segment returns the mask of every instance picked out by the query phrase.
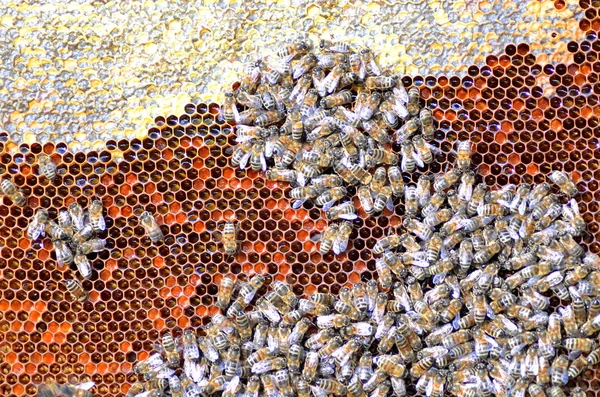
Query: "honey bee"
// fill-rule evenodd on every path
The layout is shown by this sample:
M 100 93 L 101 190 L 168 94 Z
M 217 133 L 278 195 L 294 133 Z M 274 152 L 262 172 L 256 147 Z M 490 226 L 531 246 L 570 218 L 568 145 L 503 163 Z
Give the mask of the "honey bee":
M 383 126 L 378 123 L 374 120 L 369 120 L 367 121 L 363 120 L 362 123 L 363 128 L 369 135 L 373 139 L 379 144 L 384 145 L 390 142 L 390 137 L 387 130 L 387 126 L 383 125 Z
M 393 166 L 388 168 L 388 176 L 390 183 L 390 187 L 392 188 L 392 192 L 395 197 L 401 197 L 404 193 L 404 182 L 400 170 L 397 166 Z
M 419 112 L 419 102 L 420 96 L 419 89 L 415 87 L 412 87 L 408 92 L 408 101 L 406 105 L 406 107 L 411 117 L 412 116 L 416 116 Z
M 342 77 L 346 71 L 346 66 L 343 64 L 339 64 L 334 67 L 326 77 L 322 83 L 325 88 L 327 93 L 331 93 L 335 91 L 339 84 Z
M 269 110 L 262 113 L 256 117 L 253 121 L 254 125 L 262 127 L 268 126 L 277 123 L 283 119 L 285 115 L 280 111 L 276 109 L 273 110 Z
M 323 98 L 320 102 L 320 106 L 326 109 L 344 105 L 352 101 L 352 93 L 348 90 L 344 90 L 334 93 Z
M 382 99 L 381 93 L 375 91 L 369 95 L 367 97 L 364 103 L 359 109 L 355 109 L 356 115 L 357 113 L 362 120 L 370 120 L 377 110 L 380 103 Z
M 251 151 L 255 142 L 247 141 L 237 146 L 232 155 L 231 165 L 235 167 L 238 166 L 242 169 L 246 169 L 245 168 L 251 155 Z
M 237 251 L 237 230 L 235 224 L 231 221 L 227 221 L 223 227 L 222 236 L 222 240 L 223 248 L 226 254 L 230 255 L 234 255 Z
M 413 145 L 416 151 L 415 153 L 418 155 L 422 163 L 426 164 L 430 164 L 433 160 L 432 146 L 425 141 L 422 136 L 417 135 L 412 138 Z
M 86 255 L 90 253 L 102 251 L 106 245 L 106 241 L 98 238 L 94 238 L 80 244 L 77 248 L 77 253 L 82 255 Z
M 593 339 L 585 338 L 567 338 L 563 340 L 563 344 L 566 349 L 580 351 L 588 353 L 595 349 L 597 345 Z
M 62 396 L 85 397 L 93 397 L 93 393 L 88 390 L 92 389 L 95 386 L 95 382 L 88 382 L 76 385 L 61 384 L 54 382 L 47 384 L 43 384 L 38 387 L 38 397 L 58 397 Z
M 340 219 L 349 220 L 353 220 L 357 218 L 354 205 L 350 202 L 345 202 L 333 207 L 329 210 L 326 213 L 327 218 L 333 220 Z
M 446 190 L 452 186 L 458 181 L 461 176 L 462 172 L 457 168 L 453 168 L 440 176 L 436 178 L 433 184 L 434 191 L 438 192 Z
M 87 292 L 83 289 L 81 285 L 77 280 L 72 279 L 68 279 L 64 281 L 64 283 L 67 290 L 73 297 L 77 301 L 81 303 L 85 302 L 88 298 Z
M 53 240 L 54 247 L 58 264 L 61 266 L 68 265 L 72 264 L 74 261 L 74 257 L 72 252 L 68 246 L 64 242 L 60 240 Z
M 39 154 L 38 157 L 39 169 L 40 173 L 46 177 L 47 179 L 52 180 L 56 177 L 56 168 L 57 168 L 56 164 L 52 161 L 51 157 L 45 154 Z
M 569 197 L 573 197 L 578 193 L 578 189 L 576 185 L 572 180 L 572 179 L 567 176 L 567 174 L 561 171 L 555 170 L 549 175 L 549 179 L 560 188 L 561 192 Z
M 85 278 L 90 278 L 92 273 L 91 265 L 89 261 L 85 255 L 79 253 L 74 256 L 74 261 L 80 274 Z
M 419 157 L 415 156 L 414 148 L 413 144 L 409 141 L 402 142 L 401 151 L 402 155 L 401 166 L 402 171 L 410 173 L 414 172 L 417 165 L 423 166 L 425 165 L 417 164 L 417 161 L 421 161 Z
M 277 52 L 277 56 L 285 59 L 289 62 L 299 55 L 306 53 L 309 49 L 309 46 L 307 42 L 298 38 L 297 40 L 287 44 Z
M 472 153 L 470 141 L 467 140 L 463 141 L 459 141 L 457 144 L 457 153 L 456 164 L 458 169 L 464 170 L 469 169 L 471 164 L 471 157 Z
M 405 228 L 411 233 L 412 233 L 422 240 L 427 241 L 432 237 L 433 231 L 422 222 L 415 219 L 407 219 L 404 223 Z
M 222 280 L 218 291 L 217 302 L 216 301 L 217 306 L 224 310 L 228 307 L 231 300 L 231 298 L 235 284 L 235 282 L 233 278 L 229 276 L 225 276 Z
M 27 200 L 21 190 L 19 190 L 11 179 L 3 179 L 0 185 L 0 194 L 4 194 L 6 196 L 15 204 L 22 207 L 27 204 Z
M 28 227 L 27 234 L 29 239 L 33 240 L 37 239 L 40 235 L 45 236 L 46 224 L 48 220 L 48 212 L 43 209 L 39 209 L 35 214 Z
M 388 165 L 395 165 L 399 163 L 399 158 L 397 154 L 390 150 L 382 149 L 370 149 L 367 154 L 370 156 L 369 161 L 370 166 L 374 166 L 382 163 Z
M 368 76 L 380 76 L 381 72 L 376 60 L 371 50 L 369 49 L 364 49 L 360 51 L 360 59 L 362 64 Z
M 369 90 L 384 90 L 391 89 L 396 86 L 397 80 L 395 77 L 389 76 L 370 76 L 365 79 L 365 87 Z
M 163 239 L 163 234 L 159 226 L 154 218 L 150 212 L 144 211 L 140 216 L 140 222 L 144 229 L 147 235 L 150 237 L 151 241 L 155 243 Z
M 94 200 L 90 206 L 89 211 L 89 221 L 92 226 L 94 231 L 98 233 L 106 229 L 105 221 L 102 214 L 103 210 L 102 202 L 99 200 Z
M 90 223 L 86 223 L 82 229 L 81 229 L 76 233 L 72 236 L 71 241 L 72 246 L 78 246 L 82 244 L 88 240 L 94 235 L 94 231 L 93 227 Z
M 425 141 L 430 141 L 434 139 L 435 128 L 431 111 L 428 109 L 422 109 L 419 114 L 419 118 L 422 128 L 422 136 Z
M 352 223 L 345 221 L 340 223 L 336 234 L 333 239 L 333 252 L 337 255 L 341 254 L 346 250 L 350 236 L 352 232 L 353 228 Z
M 239 120 L 239 114 L 238 110 L 236 106 L 236 101 L 233 93 L 228 91 L 225 95 L 225 101 L 220 108 L 220 112 L 225 121 L 230 122 Z
M 558 386 L 567 384 L 568 380 L 568 370 L 569 360 L 565 354 L 558 356 L 553 362 L 550 371 L 551 379 L 553 386 Z
M 291 71 L 293 80 L 295 80 L 301 77 L 302 75 L 309 74 L 312 69 L 318 64 L 318 60 L 316 56 L 311 53 L 305 54 L 307 55 L 302 56 L 300 60 L 293 66 Z
M 392 190 L 390 186 L 385 186 L 376 194 L 373 206 L 373 212 L 378 213 L 382 212 L 384 208 L 386 208 L 391 211 L 393 211 Z
M 330 223 L 327 227 L 323 233 L 320 237 L 320 243 L 319 252 L 324 255 L 331 250 L 334 241 L 338 233 L 339 229 L 339 225 L 335 223 Z

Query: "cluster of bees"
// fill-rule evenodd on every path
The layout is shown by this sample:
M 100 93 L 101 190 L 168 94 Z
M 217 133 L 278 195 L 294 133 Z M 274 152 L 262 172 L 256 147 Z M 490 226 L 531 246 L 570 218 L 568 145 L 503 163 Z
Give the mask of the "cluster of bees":
M 471 168 L 470 143 L 458 142 L 455 167 L 435 176 L 421 176 L 416 184 L 404 186 L 402 198 L 405 214 L 403 225 L 375 243 L 377 278 L 340 289 L 338 296 L 320 292 L 299 300 L 286 282 L 272 281 L 263 297 L 256 294 L 267 281 L 259 274 L 237 285 L 230 276 L 222 279 L 216 303 L 221 310 L 203 330 L 185 330 L 178 340 L 166 332 L 157 352 L 134 367 L 139 381 L 132 386 L 128 397 L 187 396 L 316 396 L 404 396 L 415 392 L 430 397 L 441 397 L 446 393 L 470 397 L 499 396 L 564 397 L 567 383 L 600 362 L 600 345 L 596 342 L 600 324 L 600 256 L 587 252 L 575 241 L 586 229 L 574 198 L 578 188 L 565 172 L 555 171 L 548 176 L 551 183 L 512 185 L 493 191 L 478 182 Z M 564 304 L 554 313 L 549 299 L 559 297 Z M 574 388 L 570 396 L 585 397 L 581 388 Z
M 53 243 L 57 263 L 62 266 L 69 266 L 75 264 L 79 273 L 83 278 L 88 279 L 92 276 L 92 267 L 87 255 L 104 250 L 106 245 L 106 241 L 96 236 L 107 228 L 102 214 L 104 209 L 100 200 L 94 200 L 86 212 L 79 203 L 74 202 L 66 209 L 58 211 L 57 222 L 50 219 L 48 211 L 44 209 L 38 209 L 29 223 L 27 233 L 29 239 L 35 240 L 42 236 L 49 236 Z M 87 294 L 78 281 L 74 278 L 65 280 L 66 289 L 80 302 L 87 300 Z
M 434 147 L 427 143 L 434 138 L 434 124 L 431 111 L 420 108 L 418 88 L 412 88 L 407 92 L 400 78 L 379 66 L 373 53 L 367 48 L 358 50 L 343 42 L 320 41 L 319 52 L 313 52 L 313 46 L 309 41 L 297 40 L 282 48 L 276 56 L 265 57 L 249 65 L 239 87 L 235 91 L 226 93 L 226 100 L 221 109 L 225 120 L 236 123 L 237 145 L 232 156 L 232 166 L 266 171 L 266 177 L 272 180 L 290 182 L 294 187 L 289 194 L 295 200 L 292 207 L 298 208 L 309 199 L 322 208 L 331 221 L 354 220 L 357 216 L 355 207 L 349 199 L 348 186 L 357 186 L 357 193 L 364 211 L 369 215 L 379 214 L 386 208 L 393 208 L 393 198 L 403 195 L 402 172 L 412 172 L 432 162 Z M 344 252 L 351 229 L 349 222 L 331 223 L 323 235 L 322 254 L 333 248 L 336 254 Z M 393 141 L 401 146 L 400 156 L 391 149 Z
M 48 210 L 38 209 L 29 223 L 27 231 L 28 239 L 33 240 L 47 236 L 52 239 L 57 262 L 61 266 L 75 265 L 79 273 L 83 278 L 88 279 L 92 276 L 92 268 L 87 255 L 93 253 L 99 252 L 105 249 L 106 241 L 96 236 L 106 230 L 106 225 L 103 215 L 104 209 L 101 200 L 93 200 L 88 210 L 84 211 L 79 203 L 74 202 L 66 209 L 58 211 L 57 222 L 50 219 Z M 7 178 L 0 183 L 0 194 L 7 196 L 15 204 L 21 206 L 27 206 L 27 199 L 21 190 L 17 188 L 13 181 Z M 163 239 L 162 231 L 153 216 L 145 210 L 140 216 L 140 222 L 153 243 Z M 38 159 L 38 166 L 40 174 L 52 181 L 56 176 L 57 166 L 47 154 L 39 154 Z M 82 302 L 87 301 L 88 295 L 76 278 L 65 280 L 65 287 L 77 301 Z

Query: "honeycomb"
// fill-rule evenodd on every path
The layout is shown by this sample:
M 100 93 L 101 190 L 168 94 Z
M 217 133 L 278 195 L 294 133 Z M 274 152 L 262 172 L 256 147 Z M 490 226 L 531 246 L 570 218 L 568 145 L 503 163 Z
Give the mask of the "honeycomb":
M 185 105 L 184 114 L 156 118 L 145 139 L 109 140 L 104 150 L 72 153 L 65 142 L 22 144 L 14 152 L 9 149 L 9 134 L 0 133 L 0 175 L 9 175 L 28 197 L 28 206 L 20 209 L 4 197 L 0 207 L 0 394 L 7 396 L 36 395 L 36 385 L 47 380 L 68 381 L 95 381 L 97 395 L 123 396 L 134 380 L 132 364 L 147 357 L 162 333 L 169 328 L 178 336 L 182 328 L 204 325 L 217 310 L 213 304 L 222 275 L 231 274 L 245 281 L 252 273 L 264 273 L 272 279 L 287 280 L 299 295 L 320 291 L 337 293 L 341 286 L 373 278 L 376 272 L 372 248 L 388 229 L 401 223 L 400 209 L 371 218 L 359 217 L 346 254 L 321 256 L 311 236 L 324 230 L 327 222 L 320 210 L 309 205 L 299 210 L 291 210 L 287 184 L 266 181 L 263 174 L 250 170 L 242 171 L 229 166 L 234 143 L 233 127 L 219 120 L 217 103 Z M 466 76 L 404 76 L 405 86 L 416 85 L 439 125 L 435 144 L 443 150 L 429 170 L 438 172 L 455 159 L 450 151 L 456 140 L 470 139 L 474 144 L 473 162 L 488 186 L 502 186 L 509 183 L 542 182 L 553 169 L 572 173 L 581 193 L 577 198 L 588 229 L 581 243 L 591 252 L 600 253 L 600 195 L 599 104 L 600 2 L 580 0 L 585 17 L 578 22 L 584 39 L 567 43 L 572 57 L 568 62 L 543 64 L 527 44 L 508 45 L 502 54 L 487 56 L 485 64 L 468 66 Z M 57 265 L 50 239 L 28 240 L 25 231 L 30 218 L 38 208 L 47 208 L 52 216 L 75 200 L 85 207 L 96 197 L 105 205 L 107 250 L 90 256 L 94 271 L 91 279 L 82 282 L 91 299 L 83 304 L 71 300 L 61 283 L 69 269 Z M 220 252 L 220 224 L 233 217 L 240 223 L 241 251 L 233 258 Z M 144 209 L 156 214 L 166 239 L 162 243 L 152 244 L 137 219 Z M 38 175 L 36 156 L 41 153 L 49 154 L 58 165 L 58 177 L 52 182 Z M 600 381 L 595 371 L 587 370 L 578 384 L 590 393 L 600 390 Z

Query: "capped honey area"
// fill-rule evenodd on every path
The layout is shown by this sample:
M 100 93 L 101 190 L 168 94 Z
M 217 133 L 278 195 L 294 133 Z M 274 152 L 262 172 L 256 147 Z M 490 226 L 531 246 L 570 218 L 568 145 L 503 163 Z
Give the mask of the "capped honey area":
M 22 144 L 15 150 L 8 151 L 8 134 L 0 134 L 0 175 L 11 178 L 27 199 L 26 207 L 17 206 L 6 196 L 0 204 L 0 393 L 7 396 L 36 395 L 38 384 L 50 380 L 73 383 L 94 381 L 97 395 L 124 396 L 136 379 L 132 366 L 150 355 L 167 330 L 180 337 L 183 329 L 207 325 L 218 310 L 215 305 L 218 288 L 226 274 L 246 282 L 254 273 L 266 276 L 258 295 L 266 294 L 274 280 L 287 281 L 298 296 L 326 293 L 337 295 L 342 287 L 377 278 L 374 247 L 391 229 L 402 224 L 404 211 L 401 205 L 371 217 L 359 212 L 345 254 L 321 253 L 311 237 L 326 230 L 327 222 L 322 211 L 308 201 L 302 208 L 292 210 L 288 184 L 266 180 L 264 173 L 230 166 L 235 145 L 234 126 L 220 119 L 218 104 L 188 104 L 180 116 L 157 117 L 146 139 L 110 140 L 102 151 L 70 152 L 66 143 Z M 498 188 L 510 184 L 543 184 L 553 170 L 561 170 L 571 175 L 580 193 L 575 197 L 588 231 L 575 240 L 592 253 L 600 253 L 599 185 L 600 171 L 598 86 L 600 42 L 596 34 L 598 5 L 581 0 L 586 18 L 579 23 L 585 38 L 567 44 L 573 61 L 542 64 L 526 44 L 508 45 L 503 54 L 487 57 L 485 65 L 469 66 L 467 76 L 402 76 L 404 87 L 419 87 L 422 106 L 431 110 L 438 126 L 432 144 L 442 150 L 431 165 L 412 175 L 413 184 L 423 172 L 440 173 L 455 162 L 456 141 L 471 140 L 473 149 L 472 164 L 488 187 Z M 51 219 L 75 201 L 87 209 L 95 198 L 103 202 L 106 229 L 97 236 L 106 240 L 105 250 L 88 255 L 92 268 L 91 278 L 81 281 L 90 298 L 82 303 L 70 297 L 62 282 L 74 268 L 58 265 L 54 245 L 49 238 L 27 239 L 27 226 L 38 209 L 47 209 Z M 229 256 L 221 248 L 222 227 L 227 220 L 236 220 L 240 250 Z M 138 220 L 146 210 L 157 219 L 165 239 L 153 243 Z M 41 175 L 37 163 L 41 153 L 48 155 L 57 166 L 57 175 L 52 181 Z M 590 394 L 600 389 L 595 369 L 586 369 L 577 384 Z M 554 309 L 563 302 L 553 298 L 550 302 Z
M 535 51 L 547 62 L 560 62 L 567 55 L 566 44 L 578 34 L 577 23 L 582 13 L 577 0 L 511 1 L 400 0 L 396 1 L 312 1 L 230 0 L 226 1 L 148 0 L 131 2 L 85 0 L 69 1 L 5 0 L 0 5 L 0 73 L 3 77 L 0 87 L 0 129 L 10 132 L 12 145 L 65 141 L 74 152 L 100 150 L 108 139 L 143 138 L 156 115 L 180 111 L 187 102 L 216 101 L 224 81 L 232 80 L 236 68 L 256 56 L 257 50 L 276 49 L 280 39 L 302 31 L 319 40 L 325 31 L 333 40 L 349 40 L 371 46 L 377 52 L 385 51 L 386 63 L 395 65 L 398 73 L 414 74 L 421 73 L 447 74 L 464 73 L 469 64 L 482 62 L 486 54 L 493 53 L 510 42 L 535 42 Z

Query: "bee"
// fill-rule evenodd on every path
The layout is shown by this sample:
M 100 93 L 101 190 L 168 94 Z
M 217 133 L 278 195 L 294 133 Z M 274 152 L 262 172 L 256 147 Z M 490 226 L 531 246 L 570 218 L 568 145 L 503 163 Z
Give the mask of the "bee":
M 390 137 L 387 130 L 387 126 L 383 125 L 384 126 L 380 125 L 377 121 L 373 120 L 369 120 L 367 121 L 363 120 L 362 123 L 363 128 L 369 135 L 372 138 L 379 144 L 384 145 L 390 142 Z
M 378 92 L 374 92 L 368 95 L 364 103 L 359 109 L 355 111 L 359 116 L 362 120 L 370 120 L 377 110 L 382 98 L 381 94 Z
M 320 42 L 319 47 L 322 51 L 327 52 L 342 53 L 346 54 L 351 52 L 351 48 L 350 44 L 343 42 L 334 41 L 322 39 Z
M 349 220 L 353 220 L 357 218 L 354 205 L 350 202 L 345 202 L 331 208 L 330 210 L 326 211 L 326 215 L 328 219 L 334 220 L 339 219 Z
M 222 240 L 223 248 L 226 254 L 230 255 L 234 255 L 237 251 L 237 230 L 235 224 L 231 221 L 227 221 L 223 227 L 222 236 Z
M 150 237 L 151 241 L 155 243 L 163 239 L 163 234 L 159 226 L 154 218 L 150 212 L 144 211 L 140 216 L 140 222 L 144 229 L 147 235 Z
M 588 353 L 595 349 L 597 345 L 593 339 L 585 338 L 567 338 L 563 340 L 563 344 L 566 349 L 580 351 Z
M 249 140 L 249 141 L 244 142 L 240 145 L 237 146 L 232 155 L 231 165 L 235 167 L 238 166 L 242 169 L 246 169 L 245 168 L 251 155 L 252 147 L 253 149 L 254 142 Z
M 236 101 L 233 93 L 228 91 L 225 95 L 225 100 L 223 104 L 220 108 L 220 112 L 222 117 L 228 122 L 237 121 L 239 120 L 239 114 L 238 110 L 236 106 Z
M 413 145 L 416 151 L 415 153 L 420 157 L 421 161 L 425 164 L 430 164 L 433 160 L 432 146 L 425 141 L 422 136 L 417 135 L 412 138 Z
M 312 186 L 308 186 L 304 187 L 299 187 L 295 188 L 290 191 L 290 197 L 297 200 L 292 204 L 292 208 L 296 209 L 300 207 L 305 201 L 312 198 L 316 198 L 320 193 L 319 189 L 315 188 Z
M 27 234 L 29 239 L 33 240 L 37 239 L 40 235 L 45 236 L 46 224 L 48 220 L 48 212 L 43 209 L 39 209 L 35 214 L 28 227 Z
M 332 207 L 335 202 L 340 200 L 347 195 L 347 190 L 343 187 L 335 187 L 329 189 L 317 197 L 315 201 L 316 205 L 322 206 L 324 211 L 328 211 Z
M 277 123 L 283 119 L 285 115 L 280 111 L 276 109 L 273 110 L 269 110 L 262 113 L 256 117 L 253 121 L 254 125 L 262 127 L 268 126 Z
M 334 93 L 323 98 L 320 102 L 320 106 L 326 109 L 344 105 L 352 101 L 352 93 L 348 90 L 344 90 Z
M 229 276 L 225 276 L 222 280 L 218 291 L 217 302 L 217 306 L 224 310 L 228 307 L 231 300 L 232 293 L 235 286 L 235 282 L 233 278 Z
M 364 49 L 360 51 L 360 59 L 363 66 L 368 76 L 380 76 L 381 72 L 376 60 L 371 50 L 369 49 Z
M 64 283 L 66 288 L 68 292 L 72 295 L 74 299 L 81 303 L 85 302 L 88 298 L 87 292 L 83 289 L 81 285 L 77 280 L 72 279 L 68 279 L 64 281 Z
M 433 231 L 422 222 L 415 219 L 407 219 L 404 223 L 405 228 L 411 233 L 415 234 L 419 238 L 424 241 L 429 241 L 433 234 Z
M 102 202 L 99 200 L 94 200 L 90 206 L 89 211 L 89 221 L 92 226 L 94 231 L 98 233 L 105 230 L 106 228 L 105 222 L 102 214 L 103 210 Z
M 473 187 L 475 180 L 475 173 L 471 171 L 467 171 L 462 174 L 461 178 L 461 182 L 458 189 L 457 193 L 457 197 L 464 202 L 469 202 L 473 194 Z
M 334 241 L 337 236 L 339 229 L 339 224 L 331 223 L 327 227 L 323 233 L 320 237 L 320 243 L 319 252 L 324 255 L 331 250 Z
M 549 175 L 549 179 L 560 188 L 561 192 L 569 197 L 573 197 L 578 193 L 578 189 L 576 185 L 572 180 L 572 179 L 567 176 L 567 174 L 561 171 L 555 170 Z
M 340 223 L 336 234 L 333 240 L 333 252 L 337 255 L 341 254 L 346 250 L 350 236 L 352 232 L 353 228 L 352 223 L 345 221 Z
M 22 191 L 18 189 L 12 180 L 8 179 L 4 179 L 0 184 L 0 193 L 5 195 L 15 204 L 22 207 L 27 204 L 27 200 Z
M 422 109 L 419 114 L 419 118 L 422 128 L 422 136 L 425 141 L 432 141 L 434 138 L 435 129 L 433 119 L 432 112 L 428 109 Z
M 382 149 L 370 149 L 367 154 L 370 156 L 371 166 L 374 166 L 382 163 L 388 165 L 395 165 L 399 163 L 399 158 L 397 154 L 390 150 Z
M 93 397 L 93 394 L 89 390 L 95 386 L 95 382 L 90 382 L 84 383 L 77 385 L 73 385 L 61 384 L 54 382 L 47 384 L 43 384 L 38 387 L 38 392 L 37 396 L 42 397 L 58 397 L 62 396 L 85 397 Z
M 376 194 L 373 206 L 373 212 L 376 213 L 382 212 L 384 208 L 386 208 L 391 211 L 393 211 L 392 190 L 390 186 L 385 186 Z
M 285 59 L 289 62 L 299 55 L 306 53 L 309 49 L 308 43 L 303 40 L 299 39 L 287 44 L 277 52 L 277 56 Z
M 78 270 L 82 276 L 82 277 L 86 278 L 90 278 L 92 273 L 91 265 L 86 255 L 79 253 L 75 255 L 74 260 Z
M 402 171 L 412 173 L 415 169 L 417 165 L 417 160 L 420 161 L 420 158 L 417 158 L 414 153 L 414 146 L 410 141 L 406 141 L 402 143 L 401 150 L 402 155 L 401 166 Z M 418 165 L 421 166 L 421 164 Z
M 457 144 L 457 153 L 456 164 L 457 168 L 464 170 L 469 169 L 471 164 L 471 154 L 472 156 L 471 144 L 469 140 L 459 141 Z
M 295 101 L 298 106 L 302 105 L 305 97 L 309 90 L 311 86 L 312 80 L 311 76 L 307 75 L 303 75 L 297 82 L 291 92 L 289 98 L 291 101 Z
M 296 170 L 278 169 L 268 169 L 266 172 L 266 178 L 273 181 L 288 182 L 297 182 L 298 178 L 298 174 Z
M 408 92 L 408 101 L 406 105 L 406 107 L 411 117 L 412 116 L 416 116 L 419 112 L 419 102 L 420 96 L 419 89 L 415 87 L 412 87 Z
M 364 211 L 369 215 L 374 213 L 374 202 L 371 191 L 367 186 L 362 185 L 358 188 L 357 195 L 360 203 Z
M 86 223 L 82 229 L 81 229 L 76 233 L 72 236 L 71 243 L 72 246 L 78 246 L 82 244 L 88 240 L 94 235 L 94 231 L 93 227 L 90 223 Z
M 568 380 L 568 370 L 569 360 L 565 354 L 558 356 L 553 362 L 550 371 L 551 381 L 554 386 L 559 386 L 567 384 Z
M 452 186 L 458 181 L 462 174 L 460 170 L 455 168 L 448 171 L 435 179 L 433 185 L 434 191 L 438 192 L 446 190 Z
M 401 244 L 402 239 L 400 235 L 395 234 L 391 234 L 377 241 L 373 248 L 373 254 L 380 254 L 387 250 L 391 250 L 397 247 Z
M 302 56 L 300 60 L 293 66 L 291 71 L 293 80 L 295 80 L 306 74 L 309 74 L 312 69 L 318 64 L 318 59 L 313 53 L 309 53 L 303 56 Z
M 52 161 L 51 157 L 45 154 L 39 154 L 38 157 L 39 169 L 40 173 L 46 177 L 47 179 L 52 180 L 56 177 L 56 168 L 57 168 L 56 164 Z
M 86 255 L 90 253 L 102 251 L 106 245 L 106 241 L 98 238 L 94 238 L 80 244 L 77 248 L 77 253 L 82 255 Z
M 389 76 L 370 76 L 365 79 L 365 87 L 369 90 L 386 90 L 391 89 L 396 86 L 397 80 L 395 77 Z
M 423 219 L 423 223 L 428 227 L 432 228 L 451 219 L 453 215 L 453 210 L 446 208 L 433 213 L 429 215 Z
M 326 77 L 322 83 L 325 88 L 327 93 L 331 93 L 335 91 L 339 84 L 342 77 L 346 71 L 346 66 L 343 64 L 339 64 L 334 67 Z
M 390 183 L 390 187 L 392 188 L 392 192 L 395 197 L 401 197 L 404 193 L 404 182 L 400 170 L 397 166 L 393 166 L 388 168 L 388 176 Z
M 60 240 L 53 240 L 54 247 L 58 264 L 61 266 L 68 265 L 72 264 L 74 261 L 74 257 L 72 252 L 68 246 L 64 242 Z

